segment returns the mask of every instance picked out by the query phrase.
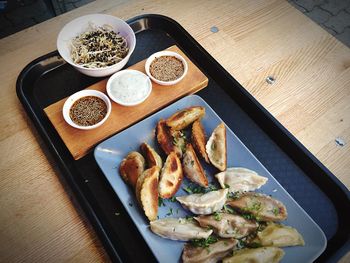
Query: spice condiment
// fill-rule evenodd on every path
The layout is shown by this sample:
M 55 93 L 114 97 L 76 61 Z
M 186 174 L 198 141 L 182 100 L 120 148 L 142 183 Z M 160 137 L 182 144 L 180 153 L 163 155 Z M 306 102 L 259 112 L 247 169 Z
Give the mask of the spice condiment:
M 111 26 L 106 25 L 102 27 L 97 27 L 92 24 L 90 25 L 91 29 L 90 30 L 81 34 L 73 39 L 71 45 L 71 54 L 73 62 L 87 68 L 101 68 L 113 65 L 121 61 L 123 58 L 127 56 L 129 50 L 127 41 L 124 37 L 113 31 Z
M 107 112 L 107 106 L 105 102 L 101 98 L 94 96 L 87 96 L 81 98 L 74 102 L 72 106 L 69 111 L 69 115 L 72 121 L 76 124 L 82 126 L 91 126 L 96 124 L 102 120 L 106 116 Z
M 151 64 L 150 67 L 150 74 L 155 78 L 161 81 L 172 81 L 177 79 L 181 77 L 184 73 L 184 66 L 181 60 L 173 56 L 160 56 L 162 57 L 155 58 Z

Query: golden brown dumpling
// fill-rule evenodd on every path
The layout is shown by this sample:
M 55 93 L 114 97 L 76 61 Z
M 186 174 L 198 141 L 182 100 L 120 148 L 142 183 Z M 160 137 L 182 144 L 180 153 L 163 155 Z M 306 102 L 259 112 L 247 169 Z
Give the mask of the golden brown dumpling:
M 157 166 L 160 168 L 162 168 L 163 164 L 162 160 L 158 153 L 149 145 L 146 143 L 142 143 L 140 147 L 141 150 L 147 161 L 148 168 L 150 168 L 156 165 Z
M 180 146 L 176 143 L 175 143 L 173 135 L 177 135 L 172 131 L 171 131 L 169 127 L 166 125 L 165 121 L 161 119 L 157 124 L 156 129 L 156 134 L 157 140 L 163 151 L 168 155 L 172 152 L 175 152 L 178 156 L 180 159 L 182 156 L 182 150 Z
M 208 180 L 206 176 L 203 168 L 197 157 L 197 156 L 191 144 L 189 142 L 186 146 L 186 149 L 184 153 L 182 162 L 184 174 L 190 180 L 204 187 L 208 187 Z
M 145 161 L 143 157 L 140 153 L 136 152 L 130 152 L 122 161 L 120 165 L 119 170 L 120 174 L 126 183 L 130 184 L 133 188 L 135 188 L 137 180 L 139 177 L 143 172 L 145 168 Z
M 208 154 L 207 156 L 205 145 L 206 147 L 206 137 L 203 126 L 202 125 L 200 121 L 201 120 L 198 120 L 194 122 L 192 126 L 192 143 L 194 148 L 197 152 L 197 153 L 201 155 L 204 160 L 208 163 L 209 163 L 209 161 Z
M 165 163 L 163 168 L 161 171 L 160 179 L 158 188 L 159 190 L 159 196 L 162 198 L 170 198 L 175 195 L 175 194 L 178 190 L 181 184 L 183 178 L 183 174 L 181 162 L 179 158 L 174 151 L 168 155 L 168 156 Z
M 147 218 L 151 221 L 157 219 L 158 209 L 158 178 L 160 169 L 158 166 L 154 166 L 146 170 L 143 173 L 138 179 L 136 187 L 136 196 L 139 202 L 142 207 Z
M 206 145 L 206 150 L 209 159 L 212 164 L 221 171 L 225 171 L 227 166 L 227 154 L 226 129 L 224 123 L 221 123 L 215 128 Z
M 179 111 L 174 114 L 166 120 L 166 123 L 168 127 L 170 127 L 175 130 L 182 130 L 195 121 L 205 115 L 205 108 L 200 106 L 196 106 L 188 108 Z

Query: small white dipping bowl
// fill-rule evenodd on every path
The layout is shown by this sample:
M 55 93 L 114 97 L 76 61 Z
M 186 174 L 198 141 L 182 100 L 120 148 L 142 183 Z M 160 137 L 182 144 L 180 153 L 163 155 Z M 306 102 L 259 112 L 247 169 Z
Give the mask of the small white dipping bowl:
M 103 14 L 90 14 L 75 19 L 70 22 L 63 27 L 60 32 L 57 39 L 57 47 L 58 51 L 61 56 L 66 62 L 70 64 L 76 69 L 82 73 L 89 76 L 96 77 L 102 77 L 110 75 L 120 70 L 125 66 L 129 59 L 135 48 L 136 43 L 136 39 L 135 34 L 129 25 L 124 21 L 114 16 Z M 129 51 L 126 57 L 119 62 L 113 65 L 101 68 L 86 68 L 81 65 L 74 63 L 70 54 L 71 50 L 71 43 L 72 39 L 89 30 L 89 24 L 96 26 L 100 26 L 107 25 L 111 26 L 115 32 L 126 38 L 127 44 L 128 42 Z
M 111 108 L 112 108 L 110 100 L 105 94 L 99 91 L 95 90 L 82 90 L 71 95 L 65 102 L 63 108 L 63 116 L 66 122 L 71 126 L 78 129 L 86 130 L 90 130 L 98 127 L 102 125 L 108 118 L 111 112 Z M 87 96 L 93 96 L 101 98 L 106 104 L 107 108 L 107 113 L 105 117 L 99 122 L 93 125 L 89 126 L 81 126 L 73 122 L 71 118 L 69 113 L 71 108 L 74 103 L 75 102 L 79 99 Z
M 175 52 L 171 51 L 161 51 L 151 55 L 147 60 L 145 64 L 145 70 L 147 74 L 151 79 L 153 81 L 161 85 L 167 85 L 165 86 L 172 85 L 173 85 L 179 82 L 184 78 L 187 73 L 188 69 L 188 65 L 186 61 L 182 56 Z M 161 57 L 163 56 L 171 56 L 175 57 L 181 61 L 183 63 L 184 67 L 184 72 L 182 76 L 174 80 L 170 81 L 162 81 L 155 78 L 151 75 L 150 70 L 150 66 L 153 61 L 157 58 Z
M 152 84 L 148 76 L 141 72 L 136 70 L 126 69 L 128 70 L 123 70 L 116 73 L 109 78 L 106 88 L 108 96 L 115 102 L 121 105 L 126 106 L 134 106 L 139 104 L 146 100 L 149 96 L 152 90 Z

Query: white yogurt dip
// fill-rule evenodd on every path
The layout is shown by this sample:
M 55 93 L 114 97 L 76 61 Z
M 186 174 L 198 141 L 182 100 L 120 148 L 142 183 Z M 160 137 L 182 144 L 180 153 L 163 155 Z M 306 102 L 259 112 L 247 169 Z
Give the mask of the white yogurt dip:
M 110 98 L 117 103 L 126 106 L 131 106 L 136 105 L 142 102 L 149 96 L 151 92 L 152 86 L 151 82 L 148 76 L 143 73 L 139 71 L 133 70 L 124 70 L 118 72 L 111 76 L 107 83 L 107 92 Z

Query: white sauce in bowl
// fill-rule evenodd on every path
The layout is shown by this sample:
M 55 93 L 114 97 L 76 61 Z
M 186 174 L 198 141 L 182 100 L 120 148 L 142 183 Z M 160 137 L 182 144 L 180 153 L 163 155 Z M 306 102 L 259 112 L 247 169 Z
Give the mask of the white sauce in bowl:
M 144 101 L 149 95 L 151 91 L 152 85 L 150 80 L 148 76 L 139 71 L 133 70 L 123 70 L 115 74 L 108 80 L 107 85 L 107 92 L 111 99 L 116 102 L 122 105 L 127 106 L 131 106 L 136 105 Z

